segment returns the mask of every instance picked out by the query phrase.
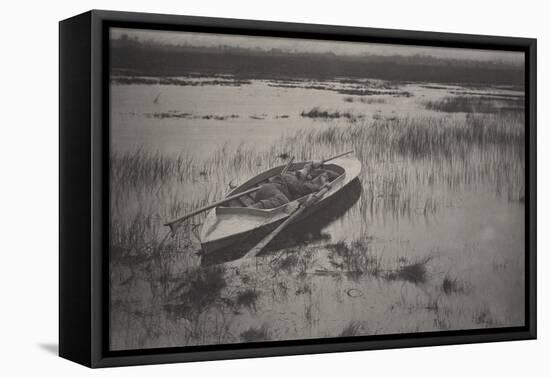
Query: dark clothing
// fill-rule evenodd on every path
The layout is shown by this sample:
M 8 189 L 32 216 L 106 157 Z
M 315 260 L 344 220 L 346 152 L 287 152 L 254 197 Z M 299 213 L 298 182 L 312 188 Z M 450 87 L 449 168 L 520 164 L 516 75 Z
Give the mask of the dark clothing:
M 279 192 L 270 197 L 260 200 L 259 200 L 250 206 L 252 208 L 267 209 L 271 209 L 276 208 L 290 202 L 288 198 L 287 198 L 283 193 Z
M 290 172 L 276 176 L 266 183 L 261 185 L 260 189 L 254 193 L 254 201 L 256 202 L 249 206 L 253 208 L 268 209 L 275 208 L 319 190 L 323 186 L 325 181 L 319 179 L 321 175 L 325 174 L 327 181 L 332 181 L 337 175 L 331 171 L 320 169 L 316 169 L 313 181 L 299 178 L 295 172 Z
M 281 176 L 277 176 L 272 179 L 268 182 L 262 185 L 260 189 L 255 195 L 257 200 L 260 199 L 264 199 L 274 195 L 279 192 L 283 194 L 290 199 L 292 195 L 288 187 L 288 181 L 285 174 L 283 179 Z
M 249 207 L 264 209 L 269 209 L 278 207 L 291 201 L 289 199 L 290 195 L 284 181 L 272 180 L 274 181 L 261 185 L 260 189 L 254 194 L 255 203 Z
M 328 181 L 331 182 L 340 176 L 335 172 L 329 169 L 320 168 L 316 168 L 311 170 L 310 175 L 313 179 L 323 174 L 327 174 Z
M 294 200 L 316 191 L 320 189 L 320 187 L 314 183 L 310 181 L 299 179 L 294 172 L 290 173 L 287 173 L 274 179 L 275 180 L 284 182 L 291 199 Z
M 261 185 L 260 189 L 255 193 L 255 201 L 262 201 L 277 195 L 282 195 L 288 199 L 289 195 L 285 185 L 276 182 L 272 182 Z

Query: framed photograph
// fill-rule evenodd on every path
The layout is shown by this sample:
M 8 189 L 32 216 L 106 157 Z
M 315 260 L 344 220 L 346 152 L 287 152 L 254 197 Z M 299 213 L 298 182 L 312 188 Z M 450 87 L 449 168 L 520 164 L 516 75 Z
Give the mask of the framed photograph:
M 60 22 L 60 356 L 91 367 L 98 367 L 528 339 L 536 338 L 536 39 L 532 39 L 101 11 L 92 11 Z

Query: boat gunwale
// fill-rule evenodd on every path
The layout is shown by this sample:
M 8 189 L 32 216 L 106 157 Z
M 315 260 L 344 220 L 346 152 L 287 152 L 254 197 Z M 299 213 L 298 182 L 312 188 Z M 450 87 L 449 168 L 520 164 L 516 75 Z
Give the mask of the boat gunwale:
M 285 219 L 289 214 L 288 212 L 282 213 L 267 213 L 272 215 L 271 218 L 255 215 L 249 213 L 231 214 L 218 214 L 217 209 L 212 209 L 208 214 L 203 225 L 202 230 L 200 235 L 201 245 L 205 246 L 209 244 L 232 238 L 240 234 L 248 233 L 275 222 Z M 344 173 L 337 178 L 343 177 L 343 182 L 335 184 L 319 203 L 313 207 L 316 208 L 329 199 L 334 196 L 356 179 L 362 170 L 362 163 L 356 158 L 345 158 L 338 159 L 331 163 L 344 170 Z M 219 223 L 238 218 L 247 219 L 247 222 L 252 219 L 260 220 L 261 225 L 243 231 L 216 237 L 212 237 L 212 231 L 219 226 Z M 251 185 L 259 175 L 257 175 L 232 191 L 227 195 L 231 195 L 241 191 L 246 190 L 246 185 Z M 273 170 L 282 169 L 281 167 L 276 167 L 264 172 L 265 173 Z M 291 203 L 298 204 L 297 199 Z M 305 164 L 303 163 L 294 163 L 297 164 Z M 338 188 L 333 187 L 338 185 Z

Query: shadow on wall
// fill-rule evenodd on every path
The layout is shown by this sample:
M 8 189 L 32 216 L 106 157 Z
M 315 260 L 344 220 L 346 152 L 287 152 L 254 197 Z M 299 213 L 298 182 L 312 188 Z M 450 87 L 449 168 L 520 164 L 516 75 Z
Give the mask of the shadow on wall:
M 37 345 L 39 348 L 51 354 L 53 354 L 57 356 L 59 353 L 59 348 L 57 343 L 41 343 Z

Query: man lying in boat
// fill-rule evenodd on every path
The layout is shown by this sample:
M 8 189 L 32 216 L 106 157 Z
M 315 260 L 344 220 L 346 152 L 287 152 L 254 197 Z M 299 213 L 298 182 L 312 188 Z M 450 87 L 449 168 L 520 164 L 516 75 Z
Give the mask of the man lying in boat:
M 262 184 L 259 190 L 254 193 L 254 203 L 248 204 L 248 207 L 262 209 L 272 209 L 280 206 L 321 189 L 327 183 L 332 181 L 338 176 L 335 172 L 323 168 L 321 163 L 313 162 L 315 163 L 308 163 L 300 170 L 293 172 L 289 172 L 273 177 L 266 183 Z

